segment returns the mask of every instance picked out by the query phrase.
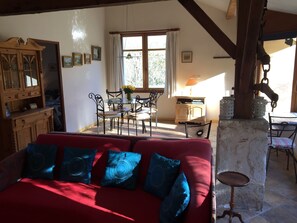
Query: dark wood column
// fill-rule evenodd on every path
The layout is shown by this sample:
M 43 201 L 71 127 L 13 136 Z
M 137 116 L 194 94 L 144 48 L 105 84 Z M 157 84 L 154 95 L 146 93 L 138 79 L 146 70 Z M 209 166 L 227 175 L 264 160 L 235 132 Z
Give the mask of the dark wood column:
M 244 1 L 238 1 L 238 17 L 237 40 L 237 47 L 235 69 L 235 118 L 240 118 L 247 119 L 252 118 L 252 109 L 253 89 L 253 85 L 255 81 L 256 67 L 256 62 L 257 44 L 259 36 L 260 28 L 265 2 L 265 0 L 246 0 Z

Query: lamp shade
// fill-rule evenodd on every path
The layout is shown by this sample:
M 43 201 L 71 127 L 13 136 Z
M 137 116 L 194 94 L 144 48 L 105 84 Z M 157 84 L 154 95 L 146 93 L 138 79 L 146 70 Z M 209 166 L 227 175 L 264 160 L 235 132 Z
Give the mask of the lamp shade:
M 186 83 L 186 86 L 193 86 L 197 84 L 198 82 L 197 78 L 189 78 Z

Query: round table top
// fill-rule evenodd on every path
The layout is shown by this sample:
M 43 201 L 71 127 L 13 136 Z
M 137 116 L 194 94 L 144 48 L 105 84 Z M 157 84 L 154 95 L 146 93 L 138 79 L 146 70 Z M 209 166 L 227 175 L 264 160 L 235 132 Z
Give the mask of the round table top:
M 250 179 L 245 175 L 241 173 L 233 171 L 225 171 L 227 172 L 222 172 L 217 175 L 217 179 L 222 183 L 227 185 L 237 187 L 241 187 L 245 186 L 249 183 Z

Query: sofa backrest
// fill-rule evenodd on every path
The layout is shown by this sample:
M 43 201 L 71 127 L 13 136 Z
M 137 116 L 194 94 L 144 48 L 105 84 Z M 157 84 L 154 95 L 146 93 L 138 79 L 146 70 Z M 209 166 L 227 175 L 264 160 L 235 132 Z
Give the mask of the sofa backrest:
M 144 184 L 148 169 L 151 156 L 153 153 L 157 153 L 161 155 L 173 159 L 181 160 L 181 166 L 180 171 L 184 172 L 187 178 L 190 188 L 191 199 L 185 215 L 185 222 L 188 223 L 207 222 L 210 220 L 211 208 L 211 155 L 212 151 L 210 141 L 205 139 L 187 139 L 183 140 L 141 140 L 136 143 L 133 149 L 134 152 L 142 153 L 142 157 L 140 167 L 140 183 Z
M 78 148 L 82 148 L 96 149 L 97 151 L 93 164 L 92 173 L 92 181 L 98 183 L 104 174 L 105 168 L 107 161 L 107 150 L 124 151 L 130 151 L 130 140 L 113 138 L 107 137 L 99 137 L 90 135 L 66 134 L 42 134 L 38 136 L 36 143 L 39 144 L 54 144 L 58 146 L 56 161 L 56 166 L 54 170 L 54 175 L 57 180 L 60 171 L 60 167 L 62 163 L 63 159 L 64 149 L 66 147 Z

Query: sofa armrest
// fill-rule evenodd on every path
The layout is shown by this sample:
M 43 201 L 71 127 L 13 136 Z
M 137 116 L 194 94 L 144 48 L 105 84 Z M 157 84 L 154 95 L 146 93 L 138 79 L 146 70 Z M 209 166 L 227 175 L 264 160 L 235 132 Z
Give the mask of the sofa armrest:
M 25 150 L 22 150 L 9 156 L 0 162 L 0 191 L 4 190 L 6 188 L 11 185 L 15 183 L 21 178 L 22 170 L 24 165 L 25 155 Z

